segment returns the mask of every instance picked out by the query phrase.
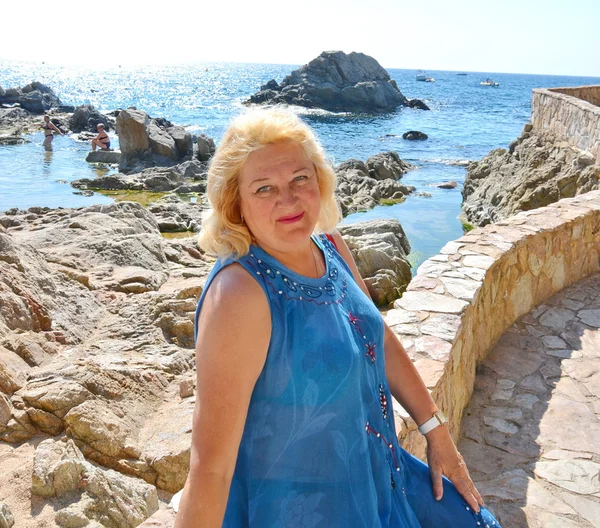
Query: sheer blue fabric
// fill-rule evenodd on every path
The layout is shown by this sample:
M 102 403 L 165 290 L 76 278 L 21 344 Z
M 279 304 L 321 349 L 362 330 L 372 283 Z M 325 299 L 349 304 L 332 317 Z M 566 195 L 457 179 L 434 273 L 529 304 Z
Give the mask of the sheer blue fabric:
M 238 262 L 258 281 L 268 298 L 272 319 L 272 334 L 265 365 L 253 391 L 233 477 L 223 527 L 280 528 L 361 527 L 368 528 L 465 527 L 500 528 L 498 523 L 485 508 L 478 514 L 471 510 L 450 482 L 444 478 L 444 495 L 441 501 L 434 500 L 428 467 L 399 446 L 396 436 L 390 393 L 385 374 L 382 318 L 375 306 L 359 288 L 344 260 L 326 237 L 320 235 L 313 239 L 324 255 L 327 269 L 323 277 L 316 279 L 299 276 L 255 245 L 242 259 L 217 262 L 208 279 L 196 312 L 196 328 L 204 297 L 217 273 L 233 262 Z

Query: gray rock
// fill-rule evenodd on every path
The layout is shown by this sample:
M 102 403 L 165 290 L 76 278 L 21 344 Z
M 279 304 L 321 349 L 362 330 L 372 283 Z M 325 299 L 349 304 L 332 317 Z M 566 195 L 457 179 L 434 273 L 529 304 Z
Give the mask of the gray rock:
M 176 166 L 175 169 L 182 174 L 184 178 L 188 179 L 197 180 L 206 180 L 207 176 L 207 164 L 200 162 L 196 158 L 184 162 Z
M 0 528 L 11 528 L 14 524 L 14 518 L 10 510 L 6 504 L 0 501 Z
M 399 156 L 396 152 L 390 151 L 377 154 L 367 159 L 366 164 L 370 176 L 377 180 L 383 180 L 387 179 L 398 180 L 407 172 L 414 167 L 413 166 L 401 160 Z
M 335 168 L 336 175 L 338 179 L 338 186 L 336 190 L 336 196 L 341 209 L 344 216 L 353 212 L 369 210 L 376 206 L 381 199 L 392 198 L 399 201 L 406 195 L 415 190 L 413 186 L 404 186 L 397 181 L 404 173 L 413 168 L 410 164 L 403 162 L 395 152 L 384 152 L 371 157 L 366 164 L 360 160 L 352 159 L 345 161 Z
M 46 112 L 61 105 L 60 99 L 56 95 L 51 88 L 41 83 L 35 81 L 21 88 L 13 88 L 2 90 L 3 94 L 0 94 L 0 104 L 18 104 L 24 109 L 32 113 L 41 114 Z
M 276 82 L 269 82 L 256 94 L 252 96 L 247 103 L 258 104 L 289 104 L 313 108 L 321 108 L 332 111 L 367 113 L 382 113 L 394 111 L 398 106 L 406 105 L 407 101 L 384 68 L 373 58 L 361 53 L 346 54 L 340 51 L 327 51 L 301 68 L 292 72 L 278 86 Z
M 357 264 L 361 276 L 365 282 L 374 301 L 378 305 L 386 305 L 394 301 L 406 288 L 411 278 L 411 267 L 407 257 L 410 252 L 410 245 L 400 223 L 395 220 L 373 220 L 371 221 L 339 226 L 339 230 L 350 249 Z
M 106 131 L 111 130 L 113 127 L 111 120 L 106 116 L 102 114 L 92 105 L 81 105 L 75 109 L 69 121 L 69 126 L 72 131 L 78 133 L 85 131 L 96 133 L 98 124 L 103 124 Z
M 405 132 L 402 136 L 403 139 L 410 140 L 424 140 L 428 139 L 428 135 L 422 132 L 413 130 L 411 131 Z
M 445 182 L 434 185 L 438 188 L 445 189 L 454 189 L 457 187 L 457 183 L 454 181 L 449 181 L 451 182 Z
M 423 110 L 430 110 L 426 103 L 425 104 L 422 100 L 416 99 L 409 99 L 407 102 L 406 106 L 410 107 L 411 108 L 415 108 Z
M 158 510 L 158 496 L 155 487 L 136 478 L 125 476 L 114 471 L 101 469 L 87 462 L 73 441 L 69 440 L 65 443 L 52 440 L 44 440 L 39 445 L 35 452 L 32 482 L 32 493 L 44 497 L 62 497 L 69 494 L 70 499 L 66 507 L 57 511 L 56 520 L 60 526 L 87 526 L 90 520 L 103 526 L 136 527 Z M 87 524 L 78 524 L 86 520 Z
M 121 156 L 121 151 L 109 150 L 97 150 L 95 151 L 90 151 L 86 157 L 86 161 L 90 163 L 95 163 L 118 164 Z
M 165 130 L 159 127 L 155 120 L 152 120 L 146 127 L 152 152 L 169 159 L 175 160 L 179 159 L 175 141 L 171 135 Z
M 188 132 L 183 127 L 179 126 L 173 126 L 168 128 L 167 128 L 166 132 L 172 137 L 175 142 L 178 158 L 181 159 L 193 153 L 193 144 L 192 135 Z
M 121 151 L 126 156 L 138 154 L 147 151 L 150 147 L 149 135 L 147 131 L 147 127 L 150 121 L 146 113 L 138 110 L 127 109 L 120 112 L 116 119 L 117 129 Z
M 481 226 L 501 220 L 520 212 L 546 206 L 561 199 L 575 196 L 596 189 L 600 189 L 600 167 L 580 162 L 589 159 L 588 155 L 556 140 L 550 135 L 541 136 L 527 130 L 519 138 L 516 145 L 512 145 L 512 153 L 503 149 L 495 149 L 478 162 L 474 162 L 469 165 L 462 193 L 463 197 L 462 214 L 472 225 Z
M 215 153 L 216 147 L 213 139 L 208 136 L 204 134 L 200 134 L 197 138 L 196 143 L 197 144 L 196 157 L 200 162 L 208 162 Z

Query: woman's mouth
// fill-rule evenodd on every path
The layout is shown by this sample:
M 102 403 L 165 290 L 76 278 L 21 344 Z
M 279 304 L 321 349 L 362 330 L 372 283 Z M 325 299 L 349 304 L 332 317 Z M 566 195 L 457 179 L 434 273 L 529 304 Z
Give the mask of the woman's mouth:
M 291 224 L 300 221 L 303 217 L 305 212 L 301 212 L 296 214 L 282 217 L 278 218 L 278 222 L 286 224 Z

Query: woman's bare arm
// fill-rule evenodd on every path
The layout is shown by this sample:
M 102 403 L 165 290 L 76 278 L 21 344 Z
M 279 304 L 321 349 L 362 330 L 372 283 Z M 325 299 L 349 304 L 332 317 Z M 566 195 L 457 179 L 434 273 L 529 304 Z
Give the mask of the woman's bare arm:
M 428 420 L 438 409 L 416 368 L 396 335 L 384 321 L 384 341 L 386 376 L 392 394 L 418 425 Z M 433 493 L 436 498 L 441 498 L 443 493 L 442 475 L 447 476 L 472 508 L 478 511 L 483 501 L 478 491 L 474 487 L 465 464 L 454 443 L 446 426 L 438 426 L 425 435 L 428 445 L 428 459 L 432 477 Z M 350 268 L 356 281 L 370 299 L 368 290 L 358 271 L 350 250 L 338 232 L 333 235 L 340 253 Z
M 174 528 L 220 528 L 223 522 L 232 476 L 234 471 L 240 442 L 244 428 L 251 394 L 265 362 L 271 334 L 271 313 L 266 296 L 258 283 L 238 264 L 232 264 L 220 272 L 213 281 L 205 298 L 199 320 L 196 352 L 197 386 L 196 402 L 193 419 L 192 443 L 190 457 L 190 470 L 182 496 Z

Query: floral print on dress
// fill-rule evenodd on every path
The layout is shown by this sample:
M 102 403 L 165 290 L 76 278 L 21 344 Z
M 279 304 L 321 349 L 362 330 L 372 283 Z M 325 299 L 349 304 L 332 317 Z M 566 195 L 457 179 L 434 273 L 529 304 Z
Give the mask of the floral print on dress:
M 324 516 L 317 511 L 319 504 L 325 495 L 324 493 L 316 493 L 306 494 L 290 491 L 287 496 L 280 501 L 280 512 L 279 517 L 272 528 L 315 528 L 320 522 L 324 520 Z

